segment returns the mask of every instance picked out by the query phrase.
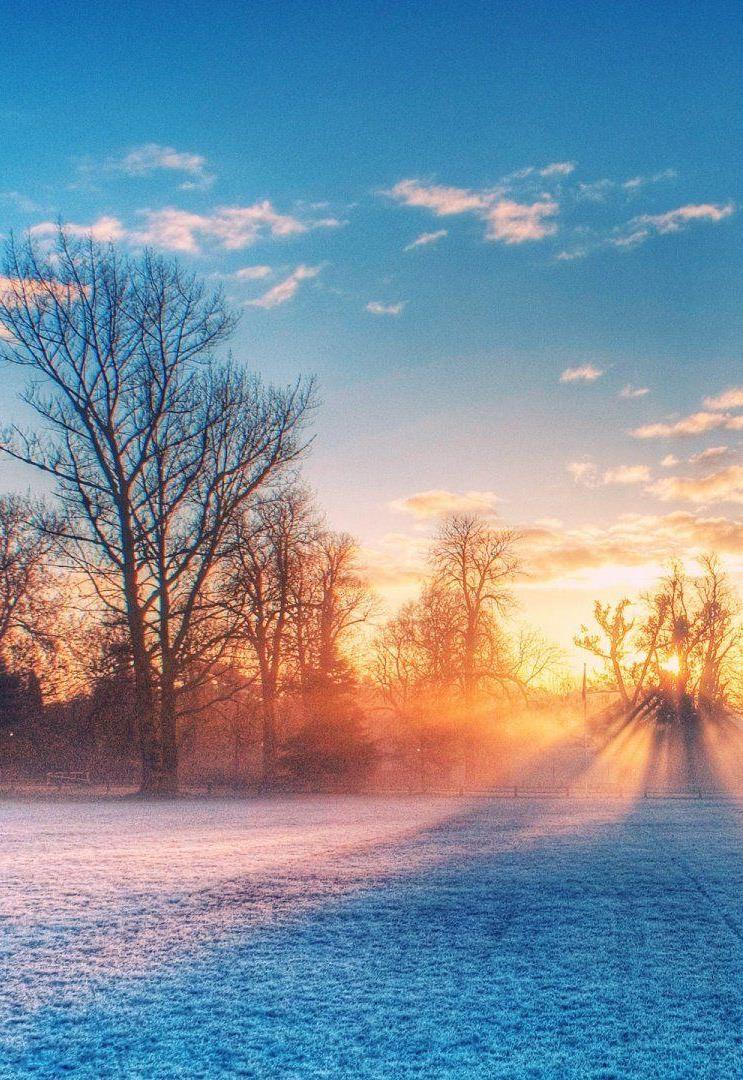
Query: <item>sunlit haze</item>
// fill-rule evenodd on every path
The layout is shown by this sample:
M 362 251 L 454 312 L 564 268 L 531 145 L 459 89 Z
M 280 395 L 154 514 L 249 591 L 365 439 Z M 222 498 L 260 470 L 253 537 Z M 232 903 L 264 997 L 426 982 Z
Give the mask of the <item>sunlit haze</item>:
M 95 12 L 83 20 L 65 3 L 30 13 L 22 5 L 5 13 L 7 95 L 0 111 L 0 228 L 47 238 L 58 220 L 135 251 L 147 244 L 222 285 L 241 316 L 231 347 L 236 360 L 280 383 L 310 372 L 318 375 L 320 399 L 307 473 L 334 527 L 355 533 L 387 610 L 415 592 L 436 518 L 449 510 L 474 510 L 523 531 L 525 576 L 518 586 L 522 619 L 539 626 L 581 663 L 570 642 L 598 592 L 610 597 L 646 588 L 670 557 L 715 549 L 738 576 L 743 566 L 741 435 L 743 431 L 740 178 L 738 142 L 740 20 L 725 6 L 676 5 L 669 39 L 668 9 L 631 4 L 618 20 L 614 4 L 562 6 L 556 37 L 552 5 L 290 5 L 278 19 L 271 4 L 194 5 L 183 20 L 161 5 L 128 4 L 113 23 Z M 6 460 L 0 464 L 1 486 L 24 488 L 39 481 Z M 3 374 L 2 421 L 16 417 L 16 374 Z

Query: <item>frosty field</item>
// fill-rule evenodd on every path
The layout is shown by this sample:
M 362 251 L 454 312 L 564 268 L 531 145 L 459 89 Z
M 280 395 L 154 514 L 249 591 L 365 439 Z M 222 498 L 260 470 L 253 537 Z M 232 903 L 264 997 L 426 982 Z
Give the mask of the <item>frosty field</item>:
M 633 804 L 604 801 L 301 798 L 271 801 L 87 802 L 0 802 L 0 1077 L 55 1077 L 730 1077 L 743 1076 L 743 817 L 735 802 L 647 800 Z

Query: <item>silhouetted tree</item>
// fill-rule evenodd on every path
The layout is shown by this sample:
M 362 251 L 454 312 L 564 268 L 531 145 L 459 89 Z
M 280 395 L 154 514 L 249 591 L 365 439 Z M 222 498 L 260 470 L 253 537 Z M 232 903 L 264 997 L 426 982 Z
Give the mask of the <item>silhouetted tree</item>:
M 60 229 L 56 251 L 48 257 L 31 243 L 8 243 L 0 308 L 6 358 L 32 372 L 25 399 L 43 421 L 41 433 L 10 432 L 3 447 L 6 453 L 43 471 L 54 480 L 60 512 L 50 531 L 71 568 L 86 575 L 91 588 L 110 615 L 125 620 L 131 651 L 144 792 L 166 793 L 177 787 L 177 728 L 179 696 L 194 690 L 193 679 L 208 681 L 210 667 L 223 662 L 231 628 L 220 617 L 213 593 L 214 579 L 232 522 L 265 482 L 301 452 L 300 430 L 311 388 L 299 384 L 285 391 L 267 387 L 235 367 L 214 362 L 212 350 L 226 340 L 235 324 L 220 292 L 211 292 L 179 266 L 148 253 L 136 260 L 123 257 L 111 246 L 74 242 Z

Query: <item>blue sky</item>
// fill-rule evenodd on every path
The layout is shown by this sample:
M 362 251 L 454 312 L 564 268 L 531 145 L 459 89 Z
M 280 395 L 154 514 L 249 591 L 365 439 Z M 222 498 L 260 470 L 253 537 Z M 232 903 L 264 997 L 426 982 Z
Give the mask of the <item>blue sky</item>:
M 597 588 L 627 589 L 648 580 L 669 554 L 716 546 L 737 570 L 743 565 L 741 395 L 719 396 L 743 384 L 741 58 L 743 15 L 735 4 L 460 3 L 129 3 L 114 11 L 97 4 L 18 5 L 5 13 L 5 94 L 0 110 L 0 230 L 33 228 L 42 243 L 56 217 L 135 249 L 150 243 L 221 283 L 242 314 L 234 356 L 278 381 L 316 372 L 323 401 L 309 473 L 334 524 L 359 534 L 375 579 L 392 601 L 411 589 L 438 509 L 473 506 L 524 529 L 532 574 L 523 590 L 525 614 L 567 641 Z M 13 408 L 13 388 L 8 378 L 1 413 Z M 0 480 L 19 482 L 5 464 Z

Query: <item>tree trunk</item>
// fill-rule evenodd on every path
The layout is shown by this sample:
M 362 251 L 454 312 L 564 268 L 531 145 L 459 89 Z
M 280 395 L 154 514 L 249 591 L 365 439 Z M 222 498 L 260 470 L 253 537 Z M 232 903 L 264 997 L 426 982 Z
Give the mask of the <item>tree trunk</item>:
M 262 691 L 262 788 L 266 791 L 272 790 L 275 786 L 277 778 L 277 750 L 278 744 L 276 728 L 276 699 L 274 687 L 265 684 Z
M 161 744 L 161 763 L 157 795 L 172 795 L 178 792 L 178 760 L 176 698 L 174 672 L 169 662 L 163 665 L 161 691 L 160 714 Z

